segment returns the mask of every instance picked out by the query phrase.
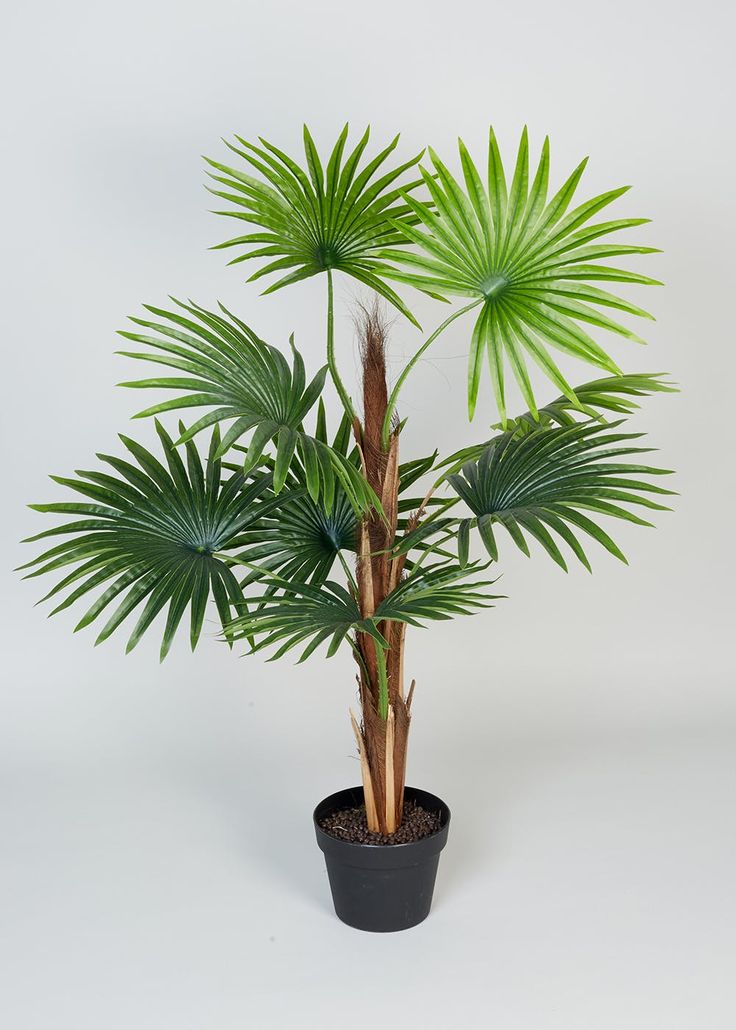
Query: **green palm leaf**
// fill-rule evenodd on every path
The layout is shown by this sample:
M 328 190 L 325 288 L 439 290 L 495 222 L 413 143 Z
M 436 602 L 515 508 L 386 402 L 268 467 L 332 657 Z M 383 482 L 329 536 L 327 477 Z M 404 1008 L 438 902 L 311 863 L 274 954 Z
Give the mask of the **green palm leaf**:
M 291 583 L 307 582 L 318 586 L 327 579 L 339 557 L 346 553 L 354 557 L 357 550 L 358 519 L 339 481 L 328 506 L 322 497 L 312 499 L 307 490 L 307 473 L 299 458 L 295 458 L 289 470 L 283 502 L 275 509 L 270 506 L 271 487 L 262 494 L 258 502 L 268 507 L 268 513 L 232 542 L 239 560 L 253 566 L 240 584 L 244 588 L 262 577 L 264 569 Z M 399 513 L 398 528 L 403 534 L 399 539 L 406 549 L 423 546 L 423 538 L 439 530 L 432 515 L 425 533 L 414 532 L 407 538 L 403 533 L 407 525 L 407 514 L 416 511 L 422 503 L 422 497 L 403 497 L 407 490 L 431 468 L 437 453 L 399 465 Z M 360 461 L 356 447 L 348 454 L 351 431 L 348 417 L 344 416 L 330 447 L 359 469 Z M 319 439 L 327 445 L 323 407 L 320 401 L 320 422 Z M 428 504 L 443 510 L 448 502 L 431 499 Z M 263 465 L 272 469 L 273 462 L 266 458 Z
M 537 418 L 530 410 L 507 422 L 505 429 L 519 436 L 538 431 L 540 427 L 573 425 L 582 415 L 604 421 L 601 412 L 612 412 L 628 416 L 640 407 L 635 399 L 655 393 L 677 393 L 677 387 L 666 380 L 663 374 L 634 373 L 601 378 L 575 387 L 576 403 L 563 394 L 537 411 Z M 500 423 L 491 428 L 504 429 Z
M 321 584 L 327 579 L 341 551 L 355 552 L 358 522 L 355 512 L 341 483 L 337 480 L 333 496 L 326 503 L 324 496 L 314 497 L 309 495 L 307 469 L 297 455 L 290 465 L 282 502 L 277 508 L 270 503 L 270 498 L 275 495 L 272 487 L 266 490 L 258 500 L 264 507 L 265 515 L 234 540 L 233 545 L 240 560 L 254 566 L 242 582 L 243 587 L 261 578 L 263 569 L 278 574 L 281 580 Z M 335 453 L 359 468 L 357 449 L 348 455 L 351 428 L 347 417 L 343 416 L 339 429 L 330 446 Z M 327 446 L 323 404 L 321 400 L 316 438 L 322 445 Z M 270 467 L 274 464 L 266 459 L 265 466 Z
M 656 393 L 668 393 L 677 392 L 677 387 L 666 380 L 664 374 L 635 373 L 601 378 L 575 387 L 576 403 L 563 394 L 537 410 L 536 414 L 529 411 L 506 422 L 505 431 L 518 437 L 537 432 L 542 428 L 571 425 L 583 418 L 606 422 L 602 412 L 611 412 L 622 415 L 630 415 L 640 408 L 636 399 Z M 487 440 L 455 452 L 440 464 L 450 472 L 457 472 L 465 462 L 478 459 L 492 441 Z M 504 426 L 499 423 L 490 427 L 496 430 L 503 430 Z
M 99 587 L 101 591 L 76 626 L 76 631 L 92 623 L 115 602 L 117 606 L 97 637 L 97 644 L 106 639 L 140 605 L 146 602 L 129 638 L 126 651 L 133 648 L 161 610 L 169 605 L 160 654 L 163 660 L 186 609 L 190 607 L 190 641 L 193 650 L 200 637 L 208 600 L 213 597 L 223 626 L 227 625 L 243 595 L 231 568 L 214 553 L 230 546 L 253 522 L 267 513 L 263 502 L 255 503 L 271 487 L 272 476 L 266 473 L 247 485 L 240 470 L 223 481 L 221 463 L 217 456 L 220 444 L 219 432 L 215 427 L 204 468 L 192 441 L 187 441 L 185 465 L 165 429 L 156 423 L 167 466 L 134 440 L 120 436 L 135 462 L 108 455 L 97 455 L 113 471 L 76 471 L 76 478 L 51 477 L 87 499 L 79 501 L 31 505 L 36 511 L 73 516 L 77 518 L 29 538 L 29 542 L 60 535 L 69 538 L 40 554 L 21 568 L 31 568 L 26 579 L 70 568 L 42 599 L 58 598 L 70 588 L 50 614 L 64 610 Z M 281 498 L 271 497 L 270 506 L 281 503 Z
M 384 280 L 384 264 L 376 256 L 380 248 L 405 246 L 406 240 L 400 227 L 417 224 L 418 218 L 403 197 L 423 183 L 421 178 L 398 186 L 403 174 L 416 166 L 422 154 L 386 170 L 386 163 L 398 144 L 398 135 L 376 156 L 360 166 L 370 137 L 368 128 L 351 153 L 345 157 L 348 129 L 346 124 L 324 165 L 306 125 L 304 129 L 305 167 L 262 138 L 256 145 L 236 135 L 236 143 L 225 143 L 247 165 L 248 173 L 207 158 L 216 187 L 210 191 L 233 207 L 216 213 L 244 221 L 258 230 L 228 240 L 213 249 L 236 248 L 243 250 L 230 264 L 254 260 L 262 263 L 248 281 L 279 273 L 285 273 L 263 292 L 269 293 L 297 281 L 331 270 L 342 271 L 372 288 L 413 321 L 413 317 L 399 297 Z
M 250 596 L 242 606 L 243 612 L 226 627 L 226 636 L 232 640 L 247 639 L 253 652 L 280 645 L 269 660 L 276 660 L 300 644 L 309 641 L 298 661 L 305 661 L 320 644 L 330 640 L 327 656 L 331 657 L 350 633 L 360 631 L 373 637 L 380 646 L 387 647 L 387 642 L 377 629 L 375 620 L 362 618 L 357 602 L 351 593 L 338 583 L 328 580 L 317 586 L 306 583 L 289 582 L 284 578 L 259 570 L 278 591 L 269 590 L 256 597 Z
M 487 567 L 472 563 L 462 566 L 453 562 L 442 562 L 427 568 L 418 565 L 396 587 L 377 608 L 374 616 L 377 623 L 383 620 L 404 622 L 414 626 L 421 626 L 424 620 L 448 620 L 460 615 L 469 615 L 482 608 L 494 607 L 491 602 L 502 596 L 488 594 L 485 588 L 493 584 L 494 580 L 467 581 L 469 577 Z
M 287 494 L 286 500 L 249 530 L 239 536 L 235 546 L 245 548 L 237 555 L 250 563 L 256 563 L 271 571 L 277 571 L 285 580 L 321 583 L 327 579 L 338 556 L 343 551 L 355 552 L 357 518 L 344 493 L 341 489 L 329 513 L 320 502 L 315 502 L 306 494 Z M 243 582 L 243 586 L 259 577 L 259 573 L 253 570 Z
M 497 595 L 490 595 L 484 590 L 493 580 L 460 584 L 458 580 L 466 580 L 478 570 L 477 562 L 464 568 L 443 562 L 428 569 L 415 568 L 384 600 L 371 618 L 363 618 L 353 593 L 337 583 L 328 580 L 319 585 L 290 582 L 275 574 L 257 570 L 279 591 L 269 590 L 242 603 L 243 612 L 226 627 L 228 639 L 247 639 L 253 652 L 279 645 L 269 660 L 276 660 L 292 649 L 309 641 L 298 661 L 303 662 L 323 643 L 329 641 L 327 657 L 333 656 L 344 641 L 352 642 L 351 634 L 362 632 L 372 637 L 380 649 L 389 647 L 379 628 L 382 622 L 397 621 L 420 627 L 425 620 L 444 620 L 490 606 Z M 232 561 L 244 564 L 236 557 Z
M 357 549 L 358 520 L 340 481 L 336 482 L 333 496 L 326 498 L 309 496 L 307 469 L 297 455 L 290 466 L 282 502 L 277 508 L 271 506 L 272 488 L 266 489 L 257 502 L 267 507 L 267 514 L 242 533 L 232 545 L 240 561 L 252 567 L 240 584 L 244 588 L 263 577 L 263 571 L 278 574 L 279 581 L 320 585 L 328 578 L 337 560 L 347 553 L 353 560 Z M 434 465 L 436 453 L 407 462 L 399 466 L 399 531 L 405 530 L 407 523 L 407 513 L 414 512 L 422 502 L 422 498 L 402 496 Z M 359 470 L 360 458 L 356 447 L 349 448 L 352 438 L 351 424 L 344 414 L 332 442 L 328 444 L 324 407 L 320 400 L 316 439 Z M 265 456 L 261 466 L 273 470 L 273 460 Z M 448 503 L 434 500 L 427 502 L 433 507 Z M 247 448 L 235 444 L 235 449 L 247 453 Z M 234 470 L 239 467 L 226 462 L 226 467 Z M 274 593 L 277 588 L 272 582 L 269 590 Z M 351 576 L 350 569 L 343 563 L 345 571 Z M 408 543 L 414 545 L 413 537 Z
M 553 559 L 566 571 L 567 565 L 555 537 L 566 543 L 587 569 L 591 567 L 574 530 L 590 535 L 624 563 L 626 559 L 609 535 L 584 512 L 610 516 L 645 526 L 652 525 L 629 509 L 636 506 L 656 510 L 669 510 L 646 495 L 670 495 L 674 493 L 640 478 L 668 474 L 668 470 L 619 460 L 653 450 L 631 444 L 644 434 L 616 432 L 621 422 L 605 425 L 591 421 L 538 431 L 519 438 L 508 432 L 494 439 L 484 448 L 479 458 L 464 464 L 460 474 L 452 473 L 447 478 L 458 496 L 467 503 L 476 518 L 461 524 L 461 557 L 467 556 L 467 531 L 470 526 L 476 527 L 491 558 L 496 561 L 499 553 L 493 526 L 502 525 L 523 553 L 530 554 L 526 534 L 536 539 Z
M 176 390 L 178 395 L 140 411 L 134 417 L 143 418 L 169 411 L 200 406 L 210 409 L 184 433 L 178 443 L 185 442 L 210 425 L 222 422 L 230 422 L 219 447 L 222 455 L 247 433 L 251 433 L 244 472 L 255 466 L 270 443 L 276 447 L 273 487 L 276 494 L 283 488 L 294 454 L 298 451 L 308 472 L 307 486 L 312 497 L 334 494 L 334 477 L 338 478 L 356 512 L 380 504 L 353 464 L 303 430 L 303 421 L 321 394 L 325 380 L 326 366 L 307 384 L 303 359 L 291 341 L 293 359 L 291 368 L 280 351 L 264 342 L 246 325 L 222 306 L 219 314 L 199 306 L 177 302 L 180 312 L 145 306 L 157 319 L 131 318 L 148 333 L 121 331 L 120 335 L 150 349 L 144 352 L 122 351 L 124 356 L 173 368 L 186 375 L 135 380 L 119 384 L 130 388 Z
M 576 396 L 552 357 L 551 348 L 576 357 L 613 374 L 620 374 L 618 367 L 584 327 L 590 325 L 643 344 L 640 337 L 606 313 L 609 308 L 639 317 L 652 318 L 646 311 L 591 283 L 600 282 L 658 284 L 655 279 L 596 262 L 608 257 L 655 252 L 653 247 L 591 242 L 649 220 L 636 218 L 591 223 L 596 214 L 624 193 L 628 186 L 596 196 L 567 213 L 585 165 L 584 160 L 548 202 L 549 144 L 545 143 L 535 176 L 530 183 L 527 131 L 523 132 L 512 179 L 508 188 L 495 136 L 490 129 L 487 181 L 483 181 L 463 143 L 459 142 L 464 188 L 435 153 L 430 151 L 434 174 L 421 169 L 433 206 L 407 195 L 403 198 L 422 226 L 394 223 L 416 250 L 386 246 L 379 257 L 395 264 L 388 276 L 434 295 L 476 298 L 480 308 L 472 335 L 468 382 L 469 415 L 472 419 L 476 407 L 484 354 L 488 361 L 495 398 L 502 422 L 506 422 L 505 371 L 509 367 L 534 417 L 537 411 L 527 365 L 530 358 L 573 404 Z

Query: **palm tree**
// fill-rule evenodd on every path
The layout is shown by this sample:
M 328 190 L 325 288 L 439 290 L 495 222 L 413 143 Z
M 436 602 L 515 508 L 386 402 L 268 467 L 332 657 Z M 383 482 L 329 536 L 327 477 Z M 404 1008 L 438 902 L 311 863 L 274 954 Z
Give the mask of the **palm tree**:
M 435 152 L 390 166 L 398 136 L 368 161 L 368 130 L 348 154 L 346 126 L 324 162 L 305 127 L 305 167 L 265 140 L 228 143 L 240 166 L 209 160 L 215 195 L 227 205 L 219 214 L 245 222 L 248 231 L 219 245 L 237 252 L 231 263 L 255 262 L 249 281 L 276 275 L 266 294 L 324 273 L 327 293 L 326 365 L 308 382 L 302 357 L 291 338 L 291 361 L 222 305 L 215 311 L 177 300 L 168 308 L 150 306 L 120 335 L 137 346 L 126 357 L 176 370 L 167 376 L 127 381 L 125 387 L 173 392 L 135 416 L 142 419 L 199 407 L 203 413 L 173 437 L 156 421 L 164 462 L 135 441 L 121 436 L 129 458 L 97 455 L 110 471 L 77 471 L 74 478 L 51 477 L 85 499 L 31 506 L 72 518 L 29 539 L 63 538 L 25 565 L 28 577 L 65 570 L 45 598 L 56 598 L 55 613 L 94 593 L 77 630 L 109 614 L 96 640 L 104 640 L 137 609 L 141 609 L 128 641 L 129 651 L 165 607 L 162 660 L 188 608 L 191 647 L 197 646 L 209 599 L 214 601 L 225 641 L 279 658 L 298 647 L 301 662 L 324 644 L 328 655 L 349 646 L 356 662 L 360 715 L 351 717 L 360 756 L 368 825 L 389 834 L 401 823 L 414 680 L 407 684 L 404 663 L 406 629 L 492 607 L 494 572 L 506 536 L 528 556 L 530 539 L 566 570 L 565 550 L 590 570 L 582 540 L 591 539 L 626 561 L 598 516 L 652 525 L 637 512 L 660 510 L 669 491 L 656 483 L 667 470 L 641 463 L 647 448 L 622 426 L 642 396 L 673 389 L 660 374 L 625 374 L 585 327 L 607 330 L 624 341 L 644 341 L 606 311 L 650 319 L 646 311 L 592 283 L 655 284 L 657 280 L 604 263 L 610 258 L 653 252 L 651 247 L 617 243 L 615 233 L 641 225 L 646 219 L 592 220 L 626 190 L 615 189 L 570 208 L 585 162 L 548 199 L 549 145 L 546 139 L 533 178 L 525 129 L 509 184 L 492 129 L 484 177 L 460 142 L 458 179 Z M 399 394 L 416 362 L 452 322 L 469 317 L 468 410 L 474 418 L 485 356 L 499 419 L 490 438 L 447 457 L 400 458 Z M 415 317 L 390 282 L 418 289 L 442 302 L 463 299 L 423 342 L 390 387 L 387 374 L 388 304 L 417 326 Z M 361 362 L 360 404 L 356 406 L 337 369 L 333 277 L 339 271 L 357 280 L 374 295 L 357 317 Z M 554 360 L 555 351 L 582 360 L 606 374 L 573 388 Z M 328 371 L 344 412 L 336 433 L 328 434 L 322 396 Z M 553 401 L 539 406 L 527 368 L 530 358 L 556 390 Z M 510 370 L 528 409 L 513 419 L 507 413 L 506 374 Z M 486 557 L 470 560 L 471 540 L 476 533 Z M 206 459 L 201 461 L 196 442 L 209 430 Z

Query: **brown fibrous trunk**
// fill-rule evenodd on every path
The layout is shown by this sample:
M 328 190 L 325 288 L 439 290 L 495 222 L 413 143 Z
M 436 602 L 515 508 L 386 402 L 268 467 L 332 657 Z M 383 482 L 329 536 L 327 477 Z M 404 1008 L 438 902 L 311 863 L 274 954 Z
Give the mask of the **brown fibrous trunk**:
M 358 600 L 363 618 L 372 617 L 379 605 L 401 580 L 406 557 L 393 555 L 398 519 L 399 426 L 394 420 L 386 447 L 382 444 L 382 429 L 388 405 L 386 358 L 387 324 L 377 303 L 371 309 L 362 309 L 357 324 L 359 335 L 362 372 L 363 420 L 355 419 L 354 434 L 360 450 L 363 474 L 380 501 L 383 511 L 372 509 L 364 515 L 359 526 L 357 568 Z M 371 830 L 386 834 L 396 831 L 402 820 L 412 685 L 408 695 L 404 693 L 404 654 L 405 623 L 382 621 L 377 627 L 389 646 L 384 649 L 386 690 L 381 698 L 380 648 L 369 634 L 357 633 L 358 685 L 362 716 L 360 723 L 351 715 L 360 756 L 368 825 Z

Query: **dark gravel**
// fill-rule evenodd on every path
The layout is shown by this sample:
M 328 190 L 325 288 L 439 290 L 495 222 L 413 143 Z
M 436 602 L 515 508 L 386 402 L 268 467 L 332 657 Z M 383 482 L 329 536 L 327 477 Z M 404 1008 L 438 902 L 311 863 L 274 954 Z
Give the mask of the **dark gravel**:
M 402 825 L 392 834 L 382 834 L 369 831 L 366 818 L 365 805 L 338 810 L 322 818 L 319 824 L 322 829 L 335 838 L 352 843 L 379 845 L 404 844 L 416 841 L 435 833 L 441 828 L 440 814 L 426 810 L 412 801 L 405 801 Z

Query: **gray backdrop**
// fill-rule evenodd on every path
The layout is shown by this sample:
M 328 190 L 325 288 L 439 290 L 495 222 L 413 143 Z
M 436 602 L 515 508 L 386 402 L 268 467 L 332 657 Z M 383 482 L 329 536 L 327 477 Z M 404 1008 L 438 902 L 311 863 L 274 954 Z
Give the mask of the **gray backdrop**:
M 13 1030 L 374 1026 L 380 1012 L 437 1028 L 452 1024 L 513 1030 L 731 1029 L 736 1011 L 727 962 L 734 945 L 733 434 L 733 16 L 725 3 L 418 3 L 141 2 L 52 4 L 47 1 L 6 12 L 1 70 L 4 105 L 2 532 L 7 551 L 2 590 L 2 719 L 0 723 L 0 1022 Z M 150 439 L 151 426 L 127 421 L 142 397 L 113 387 L 137 370 L 113 353 L 125 315 L 172 294 L 230 306 L 274 343 L 295 332 L 313 371 L 323 358 L 324 283 L 316 279 L 267 299 L 208 248 L 232 227 L 209 214 L 200 154 L 224 155 L 223 134 L 263 135 L 296 151 L 305 118 L 324 147 L 348 117 L 356 131 L 371 121 L 376 141 L 402 129 L 405 155 L 428 142 L 451 157 L 458 132 L 482 161 L 488 122 L 493 122 L 509 160 L 525 120 L 536 149 L 548 131 L 557 183 L 586 152 L 592 156 L 580 196 L 629 182 L 637 187 L 616 205 L 620 214 L 653 217 L 638 237 L 665 250 L 637 264 L 668 286 L 636 294 L 658 314 L 646 349 L 614 341 L 614 354 L 627 371 L 671 370 L 683 393 L 649 401 L 637 422 L 678 472 L 676 511 L 658 517 L 656 531 L 616 525 L 630 568 L 591 548 L 595 571 L 564 574 L 536 550 L 531 561 L 505 547 L 502 589 L 510 598 L 485 615 L 412 633 L 406 667 L 418 679 L 409 780 L 446 796 L 455 816 L 430 922 L 400 936 L 374 937 L 349 930 L 334 920 L 309 814 L 319 797 L 359 777 L 346 713 L 354 692 L 350 657 L 274 665 L 230 653 L 209 634 L 193 657 L 182 639 L 160 667 L 155 632 L 126 660 L 122 635 L 93 650 L 91 631 L 72 636 L 73 613 L 46 622 L 38 584 L 22 583 L 8 570 L 29 556 L 15 541 L 50 524 L 23 504 L 62 496 L 45 475 L 89 466 L 95 451 L 115 449 L 119 430 Z M 403 396 L 404 456 L 476 440 L 492 416 L 487 383 L 475 425 L 465 424 L 466 328 L 456 324 L 422 364 Z M 337 325 L 341 363 L 348 379 L 355 369 L 350 308 L 360 291 L 341 281 Z M 398 321 L 392 339 L 394 368 L 421 338 Z M 428 325 L 438 310 L 419 302 Z

